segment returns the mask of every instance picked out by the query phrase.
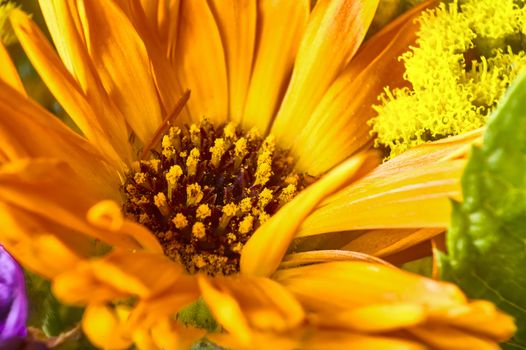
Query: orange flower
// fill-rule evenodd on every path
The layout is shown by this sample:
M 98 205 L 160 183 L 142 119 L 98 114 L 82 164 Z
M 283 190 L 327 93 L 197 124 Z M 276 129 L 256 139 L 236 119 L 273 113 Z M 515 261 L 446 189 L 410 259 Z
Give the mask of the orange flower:
M 394 22 L 359 48 L 379 1 L 364 0 L 320 0 L 311 12 L 310 1 L 173 1 L 43 0 L 39 1 L 59 56 L 28 17 L 17 11 L 10 17 L 16 34 L 37 71 L 82 133 L 74 133 L 28 97 L 4 48 L 0 48 L 0 210 L 2 243 L 26 266 L 53 280 L 53 292 L 65 302 L 87 306 L 82 327 L 92 342 L 102 348 L 177 349 L 186 347 L 206 332 L 179 324 L 175 317 L 182 308 L 202 297 L 224 331 L 208 336 L 217 343 L 234 348 L 330 348 L 419 349 L 427 345 L 445 348 L 494 348 L 514 331 L 513 321 L 486 302 L 468 302 L 456 287 L 403 272 L 372 256 L 393 256 L 444 231 L 449 219 L 449 197 L 460 197 L 459 179 L 470 144 L 481 136 L 479 131 L 416 148 L 377 167 L 377 156 L 367 150 L 371 140 L 367 121 L 372 115 L 371 104 L 385 84 L 401 85 L 402 67 L 395 59 L 414 38 L 415 25 L 411 20 L 417 9 Z M 346 232 L 344 239 L 330 245 L 330 233 Z

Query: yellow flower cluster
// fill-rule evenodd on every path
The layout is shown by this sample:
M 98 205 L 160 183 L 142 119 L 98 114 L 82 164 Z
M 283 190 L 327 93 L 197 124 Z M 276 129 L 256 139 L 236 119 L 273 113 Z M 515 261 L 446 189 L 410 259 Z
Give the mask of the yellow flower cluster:
M 447 4 L 443 3 L 436 8 L 423 13 L 418 20 L 421 26 L 418 35 L 417 45 L 400 57 L 406 68 L 404 79 L 411 83 L 406 87 L 390 89 L 388 86 L 379 98 L 380 104 L 374 107 L 379 115 L 371 120 L 373 132 L 377 134 L 376 146 L 381 146 L 390 150 L 389 159 L 412 147 L 429 141 L 475 129 L 482 126 L 509 84 L 526 63 L 521 37 L 526 31 L 526 9 L 523 3 L 517 4 L 512 0 L 495 1 L 491 0 L 455 0 Z
M 7 46 L 8 46 L 16 42 L 17 40 L 15 35 L 8 20 L 9 16 L 14 9 L 19 9 L 20 5 L 10 1 L 0 1 L 0 42 Z

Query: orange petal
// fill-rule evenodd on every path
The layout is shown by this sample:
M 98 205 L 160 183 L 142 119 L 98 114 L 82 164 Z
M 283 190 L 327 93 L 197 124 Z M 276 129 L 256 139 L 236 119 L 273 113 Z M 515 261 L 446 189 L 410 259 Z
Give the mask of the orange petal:
M 153 339 L 158 348 L 166 350 L 186 350 L 191 348 L 193 344 L 206 335 L 206 331 L 205 330 L 179 325 L 174 321 L 168 318 L 165 318 L 160 321 L 153 327 L 151 331 Z
M 302 223 L 298 236 L 306 236 L 324 233 L 363 229 L 392 228 L 446 228 L 450 218 L 450 198 L 461 199 L 460 178 L 465 164 L 468 146 L 478 139 L 479 132 L 417 147 L 380 165 L 377 169 L 329 198 Z
M 102 304 L 95 304 L 87 307 L 84 313 L 82 323 L 83 331 L 93 344 L 104 349 L 112 349 L 116 350 L 123 349 L 128 349 L 132 344 L 130 337 L 122 322 L 114 310 L 107 306 Z
M 77 83 L 66 69 L 34 22 L 22 11 L 14 11 L 10 18 L 11 22 L 19 40 L 35 68 L 43 79 L 50 90 L 86 137 L 91 142 L 100 150 L 102 154 L 118 164 L 121 157 L 109 142 L 109 135 L 102 127 L 94 110 L 86 99 Z
M 54 277 L 52 287 L 53 294 L 62 301 L 69 304 L 80 305 L 85 305 L 89 303 L 103 303 L 118 299 L 123 299 L 129 297 L 129 293 L 118 290 L 108 285 L 102 284 L 96 279 L 91 270 L 91 266 L 86 262 L 81 262 L 76 265 L 69 267 L 69 270 L 61 273 Z
M 434 349 L 455 350 L 469 350 L 473 349 L 482 350 L 496 350 L 500 349 L 499 345 L 494 341 L 487 339 L 458 330 L 451 327 L 443 326 L 435 326 L 427 325 L 424 327 L 416 327 L 408 330 L 413 334 L 427 343 Z
M 160 319 L 171 317 L 180 311 L 184 307 L 198 300 L 200 296 L 199 289 L 196 276 L 180 275 L 176 282 L 162 293 L 156 295 L 152 298 L 140 300 L 130 316 L 130 325 L 143 325 L 148 327 L 154 324 Z
M 304 337 L 303 344 L 299 348 L 303 350 L 332 350 L 349 349 L 372 350 L 422 350 L 427 349 L 423 346 L 411 341 L 394 337 L 366 335 L 352 332 L 324 331 L 317 331 Z
M 424 322 L 427 316 L 426 309 L 421 305 L 410 303 L 389 303 L 387 304 L 373 304 L 339 312 L 323 315 L 317 315 L 313 320 L 315 324 L 321 327 L 327 327 L 341 329 L 347 329 L 362 332 L 387 332 L 417 325 Z
M 133 238 L 121 232 L 114 232 L 94 227 L 87 222 L 85 216 L 91 206 L 100 199 L 99 189 L 93 188 L 81 178 L 79 178 L 67 164 L 59 161 L 46 159 L 32 160 L 24 160 L 8 163 L 0 167 L 0 199 L 5 202 L 15 207 L 22 208 L 32 214 L 70 229 L 76 232 L 81 232 L 101 240 L 106 243 L 132 249 L 140 249 L 141 245 Z
M 371 141 L 370 128 L 366 121 L 377 114 L 372 107 L 377 101 L 377 97 L 383 90 L 385 86 L 398 87 L 406 84 L 403 75 L 405 67 L 397 58 L 408 49 L 409 45 L 414 44 L 419 25 L 412 20 L 421 12 L 412 12 L 411 16 L 404 15 L 404 22 L 398 25 L 395 30 L 391 29 L 385 34 L 381 32 L 368 41 L 364 45 L 338 78 L 330 86 L 306 123 L 302 124 L 301 132 L 297 137 L 292 150 L 298 160 L 297 167 L 313 175 L 320 174 L 331 168 Z
M 127 10 L 136 29 L 142 38 L 147 49 L 150 60 L 156 86 L 159 95 L 163 103 L 164 111 L 164 115 L 170 115 L 173 111 L 183 91 L 175 70 L 166 56 L 165 47 L 163 47 L 159 38 L 150 26 L 147 25 L 148 21 L 140 3 L 131 1 L 127 3 L 128 7 Z M 183 117 L 185 122 L 191 121 L 185 109 L 182 115 L 177 118 L 179 123 Z M 157 6 L 161 6 L 164 2 L 160 1 Z
M 133 296 L 145 298 L 161 294 L 169 288 L 176 285 L 183 273 L 181 266 L 161 255 L 145 252 L 132 252 L 119 250 L 108 254 L 102 258 L 89 261 L 83 261 L 55 278 L 53 286 L 54 292 L 65 301 L 83 304 Z M 158 272 L 152 274 L 152 269 Z
M 269 0 L 260 0 L 258 4 L 257 44 L 253 70 L 247 95 L 245 109 L 242 123 L 247 130 L 253 127 L 258 128 L 262 133 L 266 132 L 281 101 L 283 90 L 288 83 L 296 54 L 305 29 L 310 11 L 310 0 L 285 0 L 281 1 Z
M 124 219 L 121 209 L 114 201 L 104 200 L 91 207 L 87 213 L 87 218 L 90 223 L 96 226 L 110 231 L 123 233 L 132 237 L 146 249 L 159 254 L 163 254 L 163 248 L 153 234 L 146 228 L 132 221 Z
M 305 315 L 301 306 L 293 296 L 281 286 L 271 279 L 245 276 L 230 276 L 222 278 L 218 276 L 207 283 L 214 287 L 216 291 L 233 297 L 239 305 L 248 323 L 254 331 L 263 331 L 284 332 L 296 328 L 304 321 Z M 205 296 L 205 299 L 212 310 L 216 307 L 221 307 L 212 305 L 212 300 L 209 304 Z M 222 323 L 221 318 L 225 315 L 217 315 L 219 323 Z
M 154 82 L 150 70 L 150 63 L 146 48 L 140 37 L 129 20 L 112 0 L 91 0 L 83 1 L 84 11 L 81 18 L 85 33 L 87 46 L 93 63 L 106 90 L 140 140 L 144 143 L 148 142 L 162 121 L 161 111 Z
M 275 273 L 274 278 L 292 292 L 307 310 L 323 313 L 339 312 L 357 307 L 373 304 L 394 303 L 413 303 L 422 305 L 429 310 L 438 310 L 465 302 L 466 298 L 457 287 L 449 283 L 439 282 L 387 266 L 360 262 L 333 262 L 281 270 Z
M 4 45 L 0 41 L 0 79 L 15 89 L 23 95 L 26 95 L 25 89 L 20 78 L 16 69 Z
M 209 4 L 217 23 L 225 52 L 228 75 L 228 86 L 230 106 L 230 111 L 229 116 L 232 121 L 239 123 L 243 116 L 245 102 L 252 66 L 255 47 L 257 4 L 256 0 L 234 0 L 225 3 L 223 0 L 210 0 Z
M 296 137 L 301 132 L 305 122 L 311 115 L 330 85 L 348 63 L 360 45 L 372 20 L 379 0 L 319 0 L 316 5 L 310 19 L 298 51 L 294 69 L 289 87 L 272 127 L 272 132 L 285 148 L 290 148 Z
M 246 318 L 241 307 L 235 298 L 227 292 L 220 290 L 214 285 L 212 280 L 210 280 L 203 276 L 200 276 L 199 283 L 203 298 L 214 315 L 225 329 L 230 332 L 242 343 L 246 344 L 250 342 L 252 337 L 251 331 Z
M 483 334 L 497 341 L 505 341 L 509 339 L 511 335 L 515 333 L 516 329 L 513 318 L 503 313 L 496 308 L 495 305 L 487 301 L 480 300 L 471 302 L 469 305 L 450 310 L 438 311 L 430 315 L 430 321 L 440 323 L 446 323 L 471 332 L 479 334 Z
M 269 276 L 275 271 L 294 237 L 298 228 L 302 222 L 323 199 L 340 189 L 354 179 L 354 175 L 362 168 L 376 162 L 376 158 L 370 154 L 363 153 L 349 159 L 323 177 L 298 195 L 290 202 L 286 204 L 273 216 L 255 232 L 244 247 L 241 256 L 241 272 L 245 274 L 263 276 Z
M 429 229 L 393 229 L 375 230 L 367 231 L 343 247 L 342 250 L 346 250 L 357 251 L 379 257 L 384 257 L 396 253 L 430 239 L 445 231 L 445 229 L 437 229 L 431 228 Z
M 128 141 L 128 127 L 124 118 L 104 89 L 89 56 L 80 22 L 78 6 L 77 2 L 58 0 L 50 1 L 40 0 L 40 7 L 45 18 L 47 27 L 50 31 L 56 48 L 64 65 L 72 76 L 76 78 L 79 86 L 82 90 L 85 98 L 93 110 L 98 122 L 117 152 L 129 164 L 132 154 L 131 148 Z M 62 80 L 62 76 L 55 77 L 51 74 L 47 77 L 48 66 L 43 63 L 40 74 L 44 77 L 45 82 L 56 85 L 55 79 Z M 41 49 L 48 46 L 46 39 L 38 35 L 34 35 L 28 39 L 36 40 L 34 46 Z M 44 56 L 44 60 L 55 55 L 49 53 Z M 60 64 L 55 71 L 61 72 L 63 68 Z M 61 104 L 63 98 L 57 94 L 57 98 Z
M 218 126 L 228 120 L 228 91 L 227 70 L 225 60 L 225 54 L 218 28 L 207 2 L 203 1 L 182 1 L 179 20 L 179 35 L 177 41 L 176 57 L 174 59 L 182 86 L 189 89 L 192 95 L 188 105 L 192 120 L 199 121 L 204 117 Z
M 370 255 L 365 254 L 361 252 L 344 250 L 319 250 L 315 251 L 311 251 L 289 254 L 284 257 L 279 268 L 282 269 L 310 264 L 339 261 L 361 261 L 389 265 L 389 264 L 382 260 Z

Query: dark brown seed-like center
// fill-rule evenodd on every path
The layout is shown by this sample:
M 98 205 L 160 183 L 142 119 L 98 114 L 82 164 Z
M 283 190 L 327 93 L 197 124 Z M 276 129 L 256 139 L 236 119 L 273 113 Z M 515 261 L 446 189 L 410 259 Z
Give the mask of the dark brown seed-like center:
M 254 129 L 245 134 L 231 123 L 216 128 L 206 121 L 182 127 L 171 127 L 162 140 L 162 152 L 152 152 L 151 160 L 141 161 L 136 170 L 128 173 L 123 189 L 126 197 L 124 211 L 154 232 L 168 257 L 183 264 L 189 273 L 203 272 L 212 275 L 238 273 L 240 253 L 244 245 L 258 227 L 266 221 L 284 204 L 290 200 L 312 180 L 308 176 L 295 172 L 293 159 L 284 151 L 277 147 L 272 136 L 263 139 Z

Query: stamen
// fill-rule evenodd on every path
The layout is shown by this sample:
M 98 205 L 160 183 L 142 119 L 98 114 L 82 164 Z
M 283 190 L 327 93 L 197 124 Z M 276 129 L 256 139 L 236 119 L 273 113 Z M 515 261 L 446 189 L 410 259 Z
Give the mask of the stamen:
M 187 194 L 187 200 L 186 205 L 189 206 L 193 206 L 197 205 L 201 201 L 203 197 L 203 193 L 199 184 L 195 183 L 194 184 L 188 185 L 186 190 Z
M 150 142 L 144 149 L 139 159 L 146 159 L 149 152 L 157 146 L 159 142 L 170 126 L 176 119 L 179 116 L 190 97 L 190 90 L 186 90 L 181 96 L 174 107 L 173 111 L 165 118 L 155 133 Z
M 140 161 L 128 175 L 122 189 L 126 197 L 124 211 L 151 230 L 157 237 L 168 257 L 183 264 L 189 273 L 203 272 L 211 275 L 235 273 L 239 271 L 239 258 L 244 245 L 259 226 L 269 220 L 270 216 L 303 189 L 311 178 L 294 172 L 293 161 L 285 151 L 278 148 L 272 136 L 262 139 L 256 128 L 244 134 L 233 122 L 216 128 L 205 120 L 200 123 L 181 127 L 165 126 L 165 133 L 159 136 L 158 150 L 152 150 L 150 159 Z
M 197 167 L 197 165 L 199 162 L 200 153 L 198 149 L 197 148 L 193 148 L 190 152 L 190 154 L 187 159 L 186 164 L 189 177 L 190 176 L 195 176 Z
M 188 221 L 185 216 L 181 213 L 177 213 L 173 219 L 172 220 L 172 221 L 177 229 L 182 229 L 188 226 Z

